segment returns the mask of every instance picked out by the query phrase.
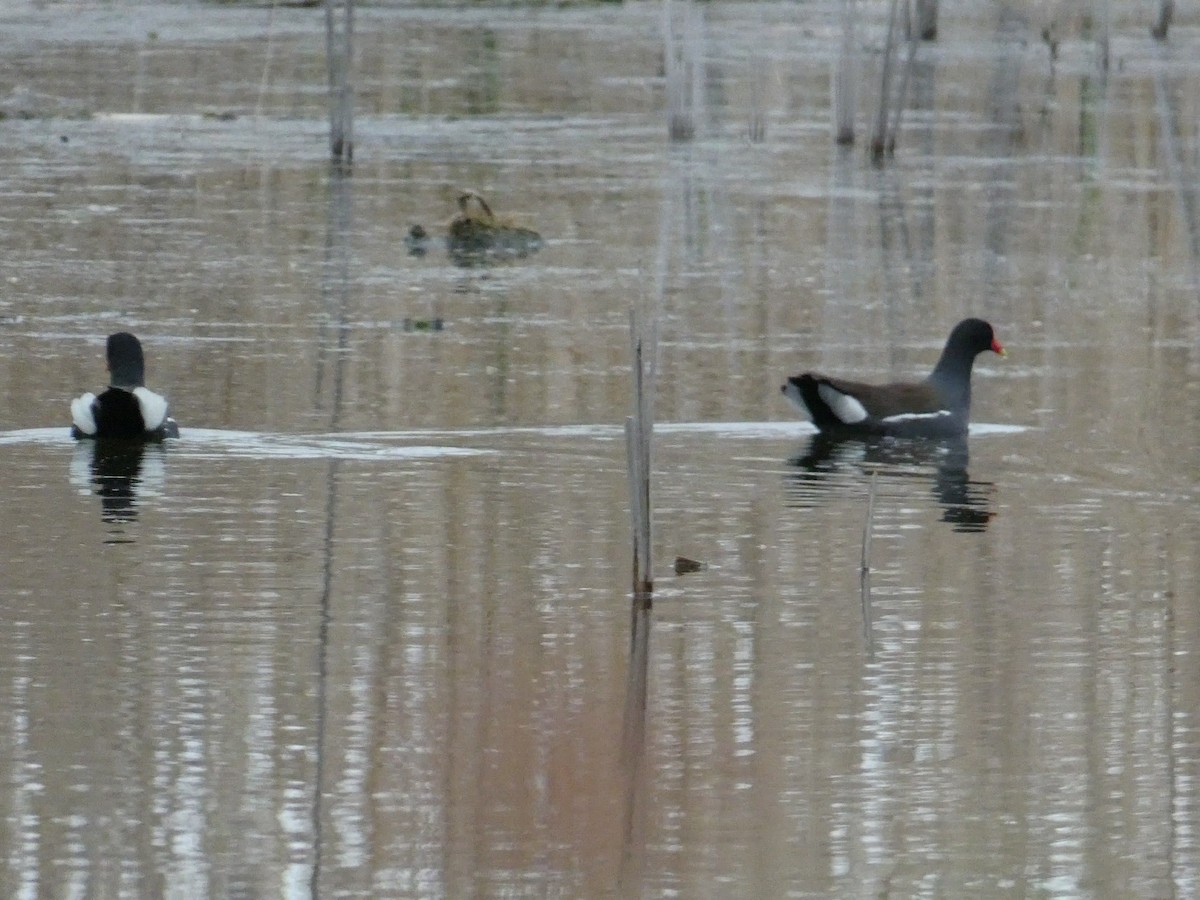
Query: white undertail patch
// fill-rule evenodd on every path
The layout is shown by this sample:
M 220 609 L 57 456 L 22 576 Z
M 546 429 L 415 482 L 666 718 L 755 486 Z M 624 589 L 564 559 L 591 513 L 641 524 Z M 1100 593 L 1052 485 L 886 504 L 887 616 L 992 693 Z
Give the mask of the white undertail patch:
M 885 423 L 896 423 L 934 419 L 944 417 L 952 416 L 952 411 L 943 409 L 934 412 L 922 413 L 903 413 L 897 414 L 883 418 L 881 421 Z
M 168 404 L 165 398 L 144 387 L 135 387 L 132 392 L 137 399 L 146 431 L 154 431 L 161 427 L 166 417 Z
M 88 392 L 71 401 L 71 411 L 73 424 L 82 433 L 88 435 L 94 435 L 98 429 L 95 418 L 94 405 L 96 398 L 95 394 Z
M 859 423 L 869 418 L 868 412 L 858 400 L 852 396 L 839 391 L 830 384 L 822 382 L 817 385 L 818 396 L 827 404 L 834 415 L 838 420 L 847 425 Z

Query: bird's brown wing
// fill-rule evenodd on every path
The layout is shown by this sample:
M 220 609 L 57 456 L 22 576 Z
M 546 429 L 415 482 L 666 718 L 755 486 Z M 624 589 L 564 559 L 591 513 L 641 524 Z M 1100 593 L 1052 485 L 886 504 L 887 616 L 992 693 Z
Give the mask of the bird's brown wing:
M 814 373 L 814 377 L 826 383 L 838 391 L 855 398 L 873 419 L 881 419 L 902 414 L 919 414 L 936 413 L 947 408 L 935 390 L 926 383 L 899 382 L 881 385 L 875 385 L 841 379 L 819 376 Z

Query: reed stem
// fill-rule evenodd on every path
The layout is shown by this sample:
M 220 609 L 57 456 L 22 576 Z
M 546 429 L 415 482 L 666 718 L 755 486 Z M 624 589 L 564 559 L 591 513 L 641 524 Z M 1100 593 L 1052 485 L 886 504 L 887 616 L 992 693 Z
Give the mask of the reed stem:
M 656 374 L 657 319 L 653 320 L 648 341 L 644 339 L 636 312 L 630 309 L 631 358 L 633 370 L 633 395 L 634 414 L 626 419 L 627 466 L 630 489 L 631 521 L 633 532 L 633 586 L 635 594 L 648 594 L 653 591 L 652 544 L 652 522 L 650 488 L 651 476 L 654 383 Z M 648 368 L 645 359 L 648 354 L 650 361 Z
M 841 0 L 842 42 L 834 73 L 833 84 L 835 142 L 839 145 L 851 145 L 855 139 L 855 122 L 857 102 L 859 69 L 856 42 L 856 27 L 857 7 L 856 0 Z
M 353 116 L 354 94 L 352 77 L 354 21 L 354 0 L 325 0 L 326 43 L 330 109 L 330 141 L 331 159 L 335 162 L 345 164 L 352 162 L 353 152 Z
M 870 150 L 871 160 L 877 164 L 881 164 L 887 150 L 889 112 L 891 101 L 894 52 L 896 40 L 898 7 L 899 0 L 891 0 L 890 7 L 888 28 L 883 57 L 879 98 L 876 119 L 871 139 Z

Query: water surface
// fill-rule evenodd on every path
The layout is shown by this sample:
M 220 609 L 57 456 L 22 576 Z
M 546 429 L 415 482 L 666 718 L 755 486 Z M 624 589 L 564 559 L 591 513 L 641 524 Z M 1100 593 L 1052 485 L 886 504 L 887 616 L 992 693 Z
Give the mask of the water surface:
M 7 896 L 1192 896 L 1198 883 L 1200 451 L 1195 25 L 1184 19 L 1160 48 L 1130 10 L 1114 15 L 1107 75 L 1087 23 L 1063 18 L 1053 61 L 1032 6 L 944 8 L 940 40 L 919 50 L 897 159 L 882 171 L 831 145 L 828 78 L 839 33 L 834 5 L 712 4 L 694 11 L 691 51 L 704 61 L 694 141 L 667 141 L 660 8 L 362 9 L 354 174 L 326 165 L 321 11 L 142 4 L 137 16 L 103 6 L 5 12 L 0 232 L 6 268 L 0 304 L 0 488 L 7 499 L 0 572 L 0 892 Z M 967 447 L 821 445 L 778 393 L 783 378 L 808 367 L 880 381 L 926 373 L 952 323 L 969 314 L 991 319 L 1010 357 L 980 359 Z M 133 453 L 100 454 L 67 438 L 68 398 L 103 384 L 103 337 L 126 328 L 144 339 L 151 385 L 170 397 L 183 437 Z M 635 303 L 660 322 L 654 468 L 656 588 L 652 610 L 631 609 L 629 527 L 622 422 L 629 409 L 628 308 Z M 402 239 L 414 222 L 438 234 L 467 186 L 545 237 L 535 255 L 499 261 L 409 254 Z M 861 596 L 862 537 L 873 476 L 868 623 Z M 704 562 L 701 572 L 675 577 L 676 555 Z

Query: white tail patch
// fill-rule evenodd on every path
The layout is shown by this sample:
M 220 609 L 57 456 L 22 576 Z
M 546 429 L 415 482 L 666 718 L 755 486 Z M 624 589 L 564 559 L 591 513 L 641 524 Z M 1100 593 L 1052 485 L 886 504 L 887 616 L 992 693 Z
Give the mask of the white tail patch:
M 132 392 L 137 399 L 146 431 L 153 431 L 161 427 L 166 417 L 168 405 L 165 398 L 144 387 L 135 387 Z
M 950 410 L 937 410 L 939 411 L 924 413 L 903 413 L 897 414 L 883 418 L 881 421 L 885 423 L 896 423 L 934 419 L 953 415 Z
M 73 424 L 82 433 L 88 435 L 95 435 L 97 428 L 95 417 L 94 404 L 97 398 L 94 394 L 89 392 L 71 401 L 71 411 Z
M 820 382 L 817 387 L 818 395 L 829 407 L 836 418 L 844 424 L 853 424 L 861 422 L 869 417 L 868 413 L 861 403 L 854 397 L 839 391 L 828 383 Z

